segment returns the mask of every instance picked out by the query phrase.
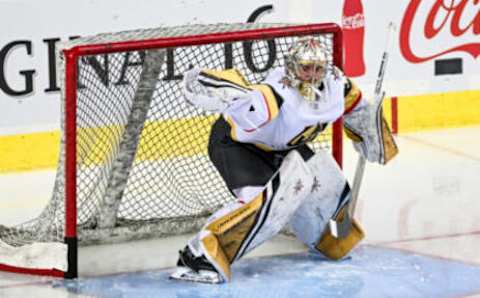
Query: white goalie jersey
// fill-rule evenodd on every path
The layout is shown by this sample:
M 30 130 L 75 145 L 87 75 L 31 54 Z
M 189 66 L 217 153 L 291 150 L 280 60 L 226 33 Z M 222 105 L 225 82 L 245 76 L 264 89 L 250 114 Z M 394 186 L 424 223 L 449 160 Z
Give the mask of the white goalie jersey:
M 326 77 L 325 87 L 316 95 L 321 98 L 314 102 L 306 101 L 298 89 L 290 86 L 283 67 L 272 70 L 262 84 L 251 84 L 236 70 L 232 69 L 223 71 L 203 70 L 198 73 L 196 82 L 202 85 L 210 103 L 221 99 L 223 104 L 219 104 L 218 109 L 231 127 L 231 137 L 236 141 L 253 144 L 265 150 L 284 150 L 298 146 L 314 139 L 328 124 L 333 122 L 344 114 L 346 106 L 350 106 L 353 104 L 345 101 L 344 90 L 344 82 L 331 76 Z M 355 104 L 359 102 L 361 96 L 359 91 L 355 90 Z M 198 106 L 198 95 L 194 95 L 197 101 Z
M 185 74 L 184 83 L 184 91 L 187 101 L 196 106 L 211 111 L 221 112 L 231 129 L 230 135 L 233 140 L 244 143 L 251 143 L 264 150 L 271 151 L 288 150 L 311 141 L 332 122 L 345 115 L 347 119 L 352 114 L 361 114 L 362 118 L 371 114 L 358 112 L 369 108 L 367 101 L 362 98 L 361 92 L 353 82 L 347 78 L 327 74 L 322 84 L 321 90 L 316 90 L 316 100 L 312 101 L 306 100 L 298 88 L 292 87 L 283 67 L 279 67 L 272 70 L 261 84 L 250 84 L 236 69 L 220 70 L 222 71 L 193 69 Z M 349 134 L 354 141 L 361 142 L 364 132 L 356 130 L 354 134 Z M 369 150 L 370 144 L 363 146 L 356 146 L 357 150 Z M 376 162 L 385 163 L 383 157 L 379 157 Z M 361 123 L 367 123 L 369 119 L 361 119 Z M 375 148 L 375 154 L 383 151 Z M 371 140 L 371 132 L 366 139 Z M 378 140 L 385 139 L 379 136 Z

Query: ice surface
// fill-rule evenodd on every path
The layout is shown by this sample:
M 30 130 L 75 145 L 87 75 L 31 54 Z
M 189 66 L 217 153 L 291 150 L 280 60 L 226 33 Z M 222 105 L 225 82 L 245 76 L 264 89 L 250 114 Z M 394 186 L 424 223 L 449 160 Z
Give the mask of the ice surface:
M 168 276 L 173 270 L 151 271 L 72 281 L 59 281 L 52 284 L 56 287 L 62 287 L 71 292 L 99 297 L 213 297 L 286 297 L 330 297 L 363 297 L 367 298 L 378 297 L 458 297 L 480 291 L 478 279 L 480 275 L 480 267 L 452 261 L 423 256 L 392 249 L 362 246 L 353 253 L 351 257 L 339 262 L 328 261 L 313 254 L 304 253 L 271 257 L 254 258 L 240 261 L 233 266 L 233 279 L 230 283 L 218 285 L 209 285 L 169 280 Z
M 122 245 L 121 249 L 141 257 L 136 261 L 126 257 L 116 264 L 106 259 L 113 259 L 111 253 L 91 248 L 83 254 L 92 256 L 89 261 L 84 260 L 85 274 L 93 277 L 69 281 L 0 273 L 0 297 L 225 297 L 462 297 L 480 297 L 480 205 L 478 185 L 480 180 L 480 126 L 400 135 L 397 139 L 400 150 L 398 157 L 385 167 L 367 164 L 356 213 L 367 234 L 364 244 L 353 254 L 353 258 L 338 263 L 319 260 L 307 253 L 297 253 L 302 249 L 298 245 L 292 249 L 279 242 L 267 247 L 259 247 L 262 256 L 243 260 L 233 266 L 233 283 L 216 286 L 181 283 L 165 280 L 172 269 L 158 269 L 175 263 L 176 251 L 183 246 L 182 239 L 154 245 L 150 250 L 143 250 L 131 244 Z M 0 176 L 0 224 L 18 223 L 29 218 L 41 209 L 51 190 L 53 175 L 45 172 L 19 174 L 16 180 L 13 174 Z M 354 170 L 356 159 L 350 145 L 346 142 L 345 171 L 350 179 Z M 290 253 L 286 256 L 264 257 L 269 254 L 281 252 Z

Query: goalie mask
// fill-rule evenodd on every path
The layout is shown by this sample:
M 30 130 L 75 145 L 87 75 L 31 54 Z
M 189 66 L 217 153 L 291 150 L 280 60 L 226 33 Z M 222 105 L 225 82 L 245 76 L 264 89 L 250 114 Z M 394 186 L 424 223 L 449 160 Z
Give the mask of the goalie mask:
M 287 75 L 290 79 L 293 87 L 298 88 L 302 95 L 308 100 L 315 100 L 315 93 L 312 88 L 317 88 L 325 77 L 327 65 L 327 52 L 324 46 L 317 40 L 311 37 L 304 37 L 295 42 L 289 50 L 285 58 Z

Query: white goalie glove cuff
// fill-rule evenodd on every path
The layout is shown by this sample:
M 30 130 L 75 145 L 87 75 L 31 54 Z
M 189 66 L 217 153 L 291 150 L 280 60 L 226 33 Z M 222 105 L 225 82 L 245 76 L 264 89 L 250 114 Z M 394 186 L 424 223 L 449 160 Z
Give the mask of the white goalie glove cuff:
M 354 141 L 354 146 L 355 150 L 369 161 L 381 164 L 385 164 L 398 153 L 398 149 L 388 126 L 383 116 L 383 111 L 380 105 L 372 104 L 365 105 L 349 113 L 344 116 L 344 126 L 348 133 Z
M 215 112 L 222 112 L 228 107 L 228 103 L 226 101 L 209 91 L 207 87 L 203 86 L 198 80 L 201 69 L 197 68 L 194 68 L 184 73 L 183 86 L 183 93 L 185 98 L 188 103 L 194 106 L 202 109 L 206 111 Z

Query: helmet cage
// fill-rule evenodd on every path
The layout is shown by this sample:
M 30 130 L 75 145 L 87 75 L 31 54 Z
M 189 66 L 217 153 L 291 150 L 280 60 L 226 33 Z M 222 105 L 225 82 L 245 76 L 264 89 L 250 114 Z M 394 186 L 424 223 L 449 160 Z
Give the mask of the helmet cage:
M 314 86 L 318 86 L 325 76 L 326 72 L 328 58 L 327 57 L 327 52 L 323 45 L 317 40 L 311 37 L 305 37 L 300 39 L 290 48 L 286 57 L 286 65 L 287 73 L 293 80 L 298 80 L 300 84 L 304 83 L 311 84 Z M 299 76 L 301 71 L 301 67 L 310 66 L 310 65 L 314 66 L 316 70 L 319 69 L 322 73 L 316 76 L 312 76 L 311 80 L 307 81 L 303 80 Z

